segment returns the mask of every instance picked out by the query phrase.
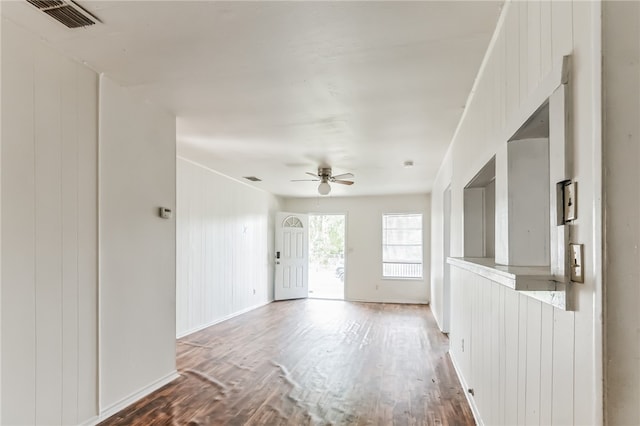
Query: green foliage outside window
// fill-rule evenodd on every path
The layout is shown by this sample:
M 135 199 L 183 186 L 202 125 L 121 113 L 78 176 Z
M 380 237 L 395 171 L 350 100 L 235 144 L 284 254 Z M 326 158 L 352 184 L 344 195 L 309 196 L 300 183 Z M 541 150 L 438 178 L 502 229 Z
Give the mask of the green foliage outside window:
M 309 215 L 309 251 L 311 263 L 312 262 L 325 267 L 330 266 L 335 266 L 343 263 L 343 251 L 345 246 L 344 239 L 344 229 L 345 225 L 344 216 L 340 215 Z

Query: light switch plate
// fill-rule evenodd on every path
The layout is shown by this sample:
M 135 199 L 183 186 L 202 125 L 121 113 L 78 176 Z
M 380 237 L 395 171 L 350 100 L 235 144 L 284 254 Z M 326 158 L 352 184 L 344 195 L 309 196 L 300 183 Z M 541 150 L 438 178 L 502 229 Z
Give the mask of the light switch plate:
M 172 217 L 172 210 L 168 208 L 162 207 L 160 207 L 159 210 L 159 216 L 164 219 L 171 219 Z
M 579 283 L 584 283 L 584 267 L 583 263 L 584 253 L 583 244 L 570 244 L 570 265 L 571 281 Z
M 564 213 L 564 223 L 577 219 L 577 182 L 569 182 L 564 185 L 563 191 Z

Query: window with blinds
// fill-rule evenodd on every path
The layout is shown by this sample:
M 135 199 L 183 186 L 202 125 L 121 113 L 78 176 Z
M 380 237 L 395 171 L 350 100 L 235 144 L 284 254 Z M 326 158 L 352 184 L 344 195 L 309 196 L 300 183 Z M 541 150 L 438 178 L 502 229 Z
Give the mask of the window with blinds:
M 383 214 L 383 235 L 382 246 L 383 254 L 383 278 L 413 278 L 415 279 L 423 277 L 423 263 L 422 214 Z

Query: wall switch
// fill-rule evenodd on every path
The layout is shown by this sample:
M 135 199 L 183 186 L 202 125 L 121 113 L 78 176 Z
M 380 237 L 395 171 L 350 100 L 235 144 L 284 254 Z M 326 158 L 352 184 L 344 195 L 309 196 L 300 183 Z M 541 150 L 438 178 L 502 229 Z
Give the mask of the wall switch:
M 571 281 L 579 283 L 583 283 L 584 279 L 583 250 L 583 244 L 570 244 L 570 275 Z
M 172 217 L 172 210 L 168 208 L 162 207 L 160 207 L 159 210 L 159 216 L 164 219 L 171 219 Z
M 563 188 L 563 193 L 564 213 L 563 215 L 565 223 L 571 221 L 575 220 L 577 217 L 577 183 L 569 181 L 565 184 Z

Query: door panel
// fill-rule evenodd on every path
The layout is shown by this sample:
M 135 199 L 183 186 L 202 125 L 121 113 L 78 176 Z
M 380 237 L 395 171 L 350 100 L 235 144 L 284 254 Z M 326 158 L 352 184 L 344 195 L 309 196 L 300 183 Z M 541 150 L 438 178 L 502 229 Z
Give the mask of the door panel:
M 275 270 L 275 299 L 280 300 L 300 298 L 306 298 L 308 294 L 308 219 L 306 215 L 294 213 L 278 212 L 276 216 L 275 243 L 276 261 Z

